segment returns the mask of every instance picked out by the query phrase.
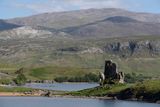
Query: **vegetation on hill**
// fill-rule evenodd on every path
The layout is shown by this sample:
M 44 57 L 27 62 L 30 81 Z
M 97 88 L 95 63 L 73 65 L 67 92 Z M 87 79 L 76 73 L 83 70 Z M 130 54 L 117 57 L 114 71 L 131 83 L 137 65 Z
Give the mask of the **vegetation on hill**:
M 29 40 L 1 41 L 0 44 L 1 48 L 6 47 L 4 52 L 8 52 L 0 56 L 0 72 L 7 74 L 9 78 L 14 78 L 17 76 L 13 73 L 18 69 L 22 67 L 25 67 L 24 75 L 30 80 L 53 80 L 58 77 L 67 76 L 68 78 L 77 76 L 83 76 L 89 73 L 93 73 L 98 75 L 99 72 L 103 72 L 104 66 L 104 60 L 110 59 L 114 62 L 116 62 L 118 66 L 118 70 L 127 74 L 135 73 L 138 77 L 141 73 L 144 77 L 148 77 L 159 78 L 160 76 L 160 72 L 159 67 L 160 63 L 160 59 L 158 54 L 159 46 L 156 41 L 160 40 L 159 36 L 155 37 L 149 36 L 143 36 L 139 37 L 133 36 L 132 37 L 118 38 L 119 37 L 111 38 L 103 38 L 80 40 L 75 40 L 63 38 L 59 39 L 43 39 Z M 130 55 L 130 49 L 128 44 L 133 42 L 138 47 L 134 51 L 133 55 Z M 149 49 L 146 44 L 149 40 L 153 44 L 154 48 L 150 50 Z M 119 50 L 117 43 L 120 43 L 126 50 L 125 52 L 121 49 Z M 128 81 L 133 82 L 133 79 Z M 109 51 L 107 49 L 109 45 Z M 130 77 L 133 75 L 127 75 Z M 13 55 L 14 57 L 9 57 Z M 127 43 L 127 47 L 125 47 Z M 123 54 L 126 53 L 127 55 Z
M 27 79 L 25 75 L 23 74 L 24 72 L 23 68 L 20 69 L 16 71 L 17 77 L 12 80 L 16 83 L 14 84 L 20 85 L 24 85 L 27 81 Z
M 39 80 L 37 81 L 49 80 L 59 82 L 98 82 L 99 80 L 99 72 L 103 72 L 103 68 L 100 69 L 96 68 L 85 68 L 67 67 L 60 67 L 56 66 L 50 67 L 52 66 L 48 66 L 44 67 L 38 67 L 27 69 L 29 68 L 24 68 L 23 71 L 24 69 L 23 73 L 16 74 L 18 70 L 12 71 L 4 71 L 8 76 L 0 79 L 0 84 L 10 84 L 14 83 L 12 81 L 13 79 L 15 83 L 21 85 L 19 84 L 23 84 L 27 81 L 34 81 Z M 128 83 L 134 83 L 140 81 L 140 82 L 144 80 L 154 78 L 158 78 L 158 72 L 154 71 L 152 74 L 151 76 L 150 72 L 149 74 L 146 72 L 139 72 L 137 71 L 133 72 L 129 70 L 128 71 L 124 71 L 125 73 L 125 81 Z M 118 70 L 122 71 L 123 66 Z M 154 76 L 152 76 L 153 75 L 154 73 Z M 121 65 L 123 65 L 122 63 Z
M 69 78 L 79 76 L 79 77 L 83 77 L 85 75 L 89 73 L 93 73 L 94 74 L 98 73 L 99 69 L 87 68 L 70 67 L 55 67 L 57 66 L 53 67 L 49 66 L 47 67 L 42 67 L 34 68 L 25 73 L 29 79 L 47 80 L 54 80 L 56 78 L 61 78 L 65 77 Z

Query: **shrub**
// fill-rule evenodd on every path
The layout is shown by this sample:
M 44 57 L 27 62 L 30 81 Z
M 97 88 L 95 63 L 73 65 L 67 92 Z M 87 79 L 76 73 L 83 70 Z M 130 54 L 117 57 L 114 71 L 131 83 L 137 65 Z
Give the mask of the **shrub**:
M 58 77 L 54 79 L 56 82 L 61 82 L 59 83 L 63 82 L 67 82 L 68 81 L 68 77 Z
M 91 73 L 87 73 L 89 74 L 86 74 L 83 76 L 67 77 L 58 77 L 54 79 L 56 82 L 98 82 L 99 78 L 96 74 Z
M 150 77 L 145 76 L 141 74 L 138 74 L 138 75 L 135 73 L 127 73 L 129 74 L 125 74 L 125 80 L 128 84 L 129 83 L 142 82 L 143 81 L 150 78 Z
M 13 81 L 18 85 L 24 85 L 26 83 L 27 79 L 24 74 L 18 74 L 17 76 Z
M 0 79 L 0 84 L 8 85 L 11 84 L 11 80 L 9 79 Z

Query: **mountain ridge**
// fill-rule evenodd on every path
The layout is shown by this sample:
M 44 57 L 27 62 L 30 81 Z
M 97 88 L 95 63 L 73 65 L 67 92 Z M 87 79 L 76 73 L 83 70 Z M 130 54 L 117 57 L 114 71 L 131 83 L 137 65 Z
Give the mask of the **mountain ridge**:
M 138 20 L 144 22 L 160 23 L 160 16 L 159 14 L 141 13 L 133 12 L 121 9 L 110 8 L 107 8 L 103 9 L 90 9 L 74 11 L 63 12 L 49 13 L 40 14 L 27 17 L 22 18 L 18 18 L 10 19 L 6 20 L 7 22 L 21 25 L 38 26 L 49 27 L 49 28 L 60 29 L 68 27 L 71 27 L 78 26 L 90 23 L 92 23 L 99 20 L 103 20 L 109 17 L 118 16 L 124 16 Z
M 160 24 L 154 24 L 150 22 L 143 22 L 130 18 L 122 16 L 113 16 L 115 17 L 110 17 L 103 20 L 100 20 L 93 23 L 89 23 L 85 25 L 77 26 L 73 27 L 69 27 L 61 30 L 71 35 L 79 37 L 109 37 L 126 36 L 130 36 L 141 35 L 139 36 L 146 35 L 160 35 L 160 31 L 157 29 L 160 29 Z

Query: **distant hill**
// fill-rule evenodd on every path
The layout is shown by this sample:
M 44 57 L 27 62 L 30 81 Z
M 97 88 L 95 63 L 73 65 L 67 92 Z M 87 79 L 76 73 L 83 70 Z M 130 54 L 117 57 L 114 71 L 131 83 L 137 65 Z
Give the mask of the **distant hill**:
M 160 35 L 160 15 L 158 14 L 144 13 L 140 13 L 132 12 L 120 9 L 109 8 L 107 9 L 92 9 L 75 11 L 65 12 L 57 12 L 40 14 L 22 18 L 17 18 L 5 20 L 9 23 L 11 23 L 16 24 L 22 26 L 30 26 L 33 28 L 41 30 L 47 30 L 54 33 L 61 32 L 65 33 L 67 35 L 71 35 L 72 37 L 81 38 L 88 37 L 86 38 L 99 37 L 118 37 L 138 35 L 142 36 L 143 35 Z
M 27 17 L 21 18 L 17 18 L 6 20 L 9 22 L 16 24 L 22 25 L 37 26 L 41 26 L 49 28 L 60 29 L 64 28 L 77 26 L 84 25 L 90 23 L 97 22 L 95 21 L 103 20 L 110 17 L 118 16 L 122 16 L 134 19 L 140 21 L 145 22 L 160 23 L 160 15 L 158 14 L 144 13 L 140 13 L 132 12 L 120 9 L 111 8 L 108 8 L 104 9 L 91 9 L 74 11 L 66 12 L 57 12 L 40 14 Z

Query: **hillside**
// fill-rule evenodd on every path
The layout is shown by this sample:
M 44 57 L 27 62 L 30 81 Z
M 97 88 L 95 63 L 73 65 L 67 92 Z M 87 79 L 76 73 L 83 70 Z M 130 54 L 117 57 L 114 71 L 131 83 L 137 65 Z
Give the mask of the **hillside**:
M 126 38 L 112 38 L 100 39 L 76 40 L 65 38 L 52 38 L 48 39 L 44 38 L 34 39 L 33 38 L 25 40 L 19 39 L 21 40 L 4 40 L 0 42 L 1 47 L 0 50 L 1 51 L 0 58 L 1 63 L 0 68 L 14 68 L 12 69 L 23 67 L 28 68 L 26 73 L 29 77 L 34 78 L 52 79 L 55 77 L 62 75 L 62 71 L 67 75 L 73 73 L 72 75 L 74 76 L 85 73 L 92 72 L 96 73 L 98 75 L 98 71 L 103 71 L 104 61 L 106 59 L 111 59 L 119 65 L 118 69 L 126 73 L 130 73 L 134 72 L 138 74 L 142 74 L 148 76 L 152 76 L 158 78 L 160 73 L 159 70 L 160 59 L 159 58 L 159 45 L 160 37 L 154 37 L 154 38 L 150 37 L 138 37 L 130 38 L 132 37 Z M 38 76 L 31 74 L 35 74 L 33 69 L 37 68 L 41 68 L 36 71 Z M 11 72 L 6 70 L 5 70 L 5 72 Z
M 64 37 L 69 36 L 69 37 L 81 39 L 82 38 L 97 38 L 114 37 L 135 36 L 155 35 L 159 35 L 160 33 L 159 29 L 160 27 L 160 15 L 158 14 L 146 13 L 140 13 L 132 12 L 120 9 L 109 8 L 107 9 L 95 9 L 81 10 L 77 11 L 48 13 L 40 14 L 22 18 L 17 18 L 5 20 L 6 22 L 22 26 L 29 26 L 32 28 L 40 30 L 46 30 L 53 33 L 55 35 L 60 36 L 56 34 L 58 33 L 62 33 L 66 36 Z
M 61 75 L 60 71 L 68 72 L 65 75 L 75 72 L 74 76 L 75 75 L 79 75 L 80 72 L 85 72 L 83 73 L 92 72 L 98 74 L 99 71 L 103 71 L 104 60 L 111 59 L 117 63 L 119 67 L 118 69 L 126 73 L 130 73 L 134 72 L 138 74 L 142 74 L 148 76 L 152 76 L 159 79 L 160 70 L 159 72 L 160 56 L 160 15 L 156 14 L 146 13 L 142 13 L 130 12 L 125 10 L 117 9 L 89 9 L 87 10 L 83 10 L 67 12 L 52 13 L 48 13 L 31 16 L 22 18 L 18 18 L 5 20 L 0 23 L 0 27 L 2 24 L 3 31 L 0 31 L 0 72 L 12 74 L 15 70 L 25 66 L 26 70 L 26 74 L 29 78 L 36 79 L 52 79 L 57 76 Z M 35 72 L 44 72 L 46 76 L 40 75 L 33 75 L 35 70 L 33 69 L 39 69 Z M 10 25 L 15 25 L 10 28 L 6 28 L 5 25 L 6 23 Z
M 122 37 L 127 36 L 144 35 L 159 35 L 160 33 L 160 31 L 157 29 L 160 29 L 160 24 L 158 24 L 147 22 L 142 22 L 128 17 L 118 16 L 113 16 L 115 17 L 110 17 L 106 19 L 92 23 L 91 23 L 84 25 L 76 27 L 67 28 L 62 31 L 69 33 L 71 35 L 79 37 L 89 37 L 87 38 L 96 37 Z

